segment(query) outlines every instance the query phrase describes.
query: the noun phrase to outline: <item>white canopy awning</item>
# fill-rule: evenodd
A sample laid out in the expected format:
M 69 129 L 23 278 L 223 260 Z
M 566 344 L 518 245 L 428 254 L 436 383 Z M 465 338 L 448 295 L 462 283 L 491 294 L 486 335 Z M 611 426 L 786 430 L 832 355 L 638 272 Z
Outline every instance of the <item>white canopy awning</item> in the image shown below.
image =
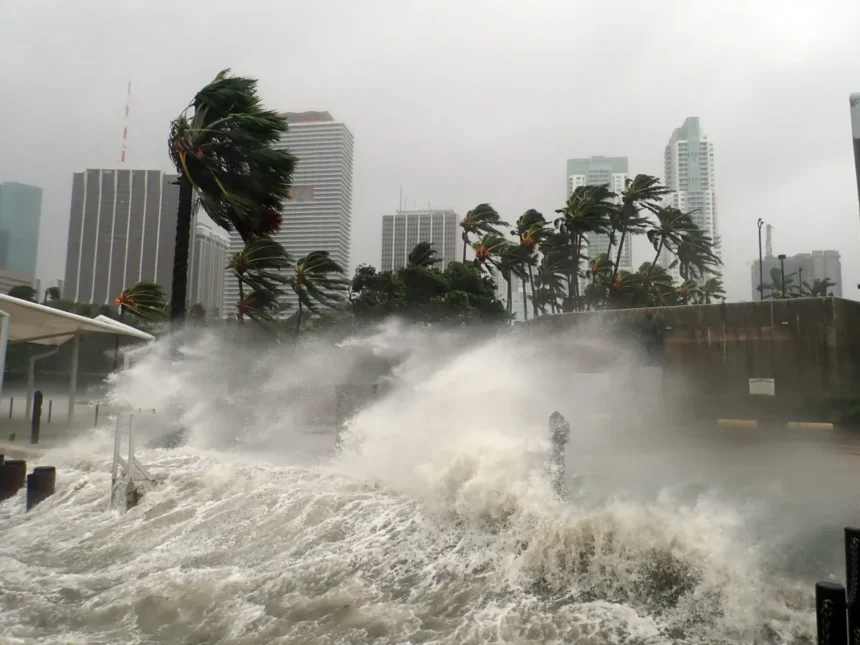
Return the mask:
M 9 317 L 9 325 L 8 340 L 16 342 L 27 342 L 51 346 L 59 346 L 72 338 L 75 333 L 90 332 L 125 336 L 147 341 L 155 340 L 153 336 L 120 322 L 101 316 L 93 319 L 24 300 L 0 294 L 0 310 L 7 313 Z

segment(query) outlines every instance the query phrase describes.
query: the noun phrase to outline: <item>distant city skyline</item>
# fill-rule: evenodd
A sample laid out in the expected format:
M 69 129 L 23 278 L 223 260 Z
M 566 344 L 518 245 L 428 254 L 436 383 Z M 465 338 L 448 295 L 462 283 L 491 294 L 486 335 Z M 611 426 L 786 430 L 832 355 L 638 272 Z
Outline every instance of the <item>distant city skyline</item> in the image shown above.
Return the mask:
M 409 254 L 419 242 L 431 242 L 440 262 L 437 266 L 442 269 L 452 261 L 462 261 L 462 245 L 461 230 L 459 226 L 460 217 L 452 210 L 422 209 L 424 210 L 400 210 L 394 214 L 382 216 L 381 271 L 395 270 L 405 266 Z
M 807 284 L 811 286 L 817 280 L 828 280 L 834 284 L 828 289 L 827 294 L 831 293 L 836 297 L 842 297 L 843 293 L 841 258 L 840 253 L 835 250 L 814 250 L 810 252 L 795 254 L 784 259 L 784 267 L 786 278 L 787 292 L 792 288 Z M 768 290 L 766 285 L 773 284 L 771 272 L 775 269 L 781 275 L 783 264 L 776 255 L 764 256 L 762 261 L 763 271 L 760 275 L 758 258 L 753 262 L 751 268 L 751 295 L 754 302 L 762 299 L 759 289 L 759 281 L 762 276 L 765 287 L 765 298 L 778 296 L 777 289 Z
M 229 238 L 227 233 L 200 223 L 195 223 L 191 254 L 189 261 L 188 288 L 188 307 L 198 304 L 203 306 L 208 314 L 216 310 L 221 313 L 224 284 L 228 259 Z

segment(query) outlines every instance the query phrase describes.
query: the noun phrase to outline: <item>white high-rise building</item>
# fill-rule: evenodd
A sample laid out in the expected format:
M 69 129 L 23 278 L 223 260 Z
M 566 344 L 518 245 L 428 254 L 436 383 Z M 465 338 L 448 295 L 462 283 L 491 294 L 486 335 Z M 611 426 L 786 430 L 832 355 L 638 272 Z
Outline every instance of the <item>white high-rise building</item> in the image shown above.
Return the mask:
M 188 292 L 188 305 L 201 304 L 207 312 L 221 311 L 229 244 L 227 235 L 204 224 L 196 224 L 192 249 L 192 256 L 189 265 Z
M 411 211 L 398 211 L 393 215 L 384 215 L 382 219 L 382 240 L 381 271 L 395 270 L 405 266 L 409 254 L 419 242 L 431 242 L 440 262 L 435 266 L 443 270 L 451 262 L 462 260 L 462 241 L 458 215 L 452 210 L 413 210 Z
M 290 128 L 280 141 L 280 147 L 288 150 L 297 159 L 290 200 L 285 207 L 282 229 L 273 239 L 283 245 L 294 261 L 314 250 L 327 251 L 348 273 L 350 266 L 351 221 L 353 166 L 353 136 L 345 124 L 337 121 L 325 110 L 299 113 L 285 113 Z M 234 280 L 225 280 L 222 315 L 232 315 L 238 298 L 238 287 Z M 243 245 L 240 237 L 235 233 L 230 236 L 230 253 L 241 250 Z M 294 304 L 296 299 L 289 293 L 287 301 Z
M 691 215 L 694 222 L 715 241 L 715 254 L 721 255 L 718 232 L 715 191 L 714 154 L 713 142 L 708 141 L 701 128 L 698 117 L 688 117 L 680 128 L 675 129 L 665 149 L 664 160 L 665 184 L 672 192 L 668 198 L 670 205 L 684 212 L 694 211 Z M 670 253 L 663 253 L 660 258 L 663 266 L 669 267 L 676 257 Z M 680 279 L 679 267 L 675 267 L 669 270 L 676 280 Z

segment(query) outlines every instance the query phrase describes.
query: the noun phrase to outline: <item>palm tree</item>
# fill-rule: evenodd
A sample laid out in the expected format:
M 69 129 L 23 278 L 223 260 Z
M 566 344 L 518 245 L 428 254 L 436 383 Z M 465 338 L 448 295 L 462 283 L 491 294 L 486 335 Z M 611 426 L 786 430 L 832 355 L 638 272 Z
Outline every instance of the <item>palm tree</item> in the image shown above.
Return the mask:
M 761 286 L 765 289 L 771 290 L 769 296 L 762 296 L 762 299 L 769 298 L 773 299 L 778 298 L 785 298 L 794 288 L 794 281 L 795 273 L 790 273 L 783 276 L 781 267 L 771 267 L 769 273 L 770 281 Z
M 488 203 L 482 203 L 469 211 L 461 221 L 459 226 L 462 228 L 463 252 L 462 262 L 466 263 L 466 247 L 470 245 L 470 236 L 492 234 L 500 235 L 499 227 L 503 226 L 507 226 L 507 222 L 502 221 L 498 213 Z
M 538 300 L 539 307 L 542 303 L 548 303 L 555 314 L 559 308 L 558 300 L 563 296 L 565 279 L 569 265 L 569 257 L 565 250 L 552 250 L 547 247 L 537 268 L 537 273 L 535 277 L 535 284 L 537 291 L 541 296 Z M 541 311 L 545 313 L 543 307 Z
M 682 284 L 677 287 L 677 292 L 684 305 L 687 305 L 691 301 L 695 302 L 702 295 L 702 291 L 699 286 L 694 280 L 686 279 Z
M 612 200 L 615 195 L 608 187 L 602 186 L 580 186 L 575 189 L 568 198 L 564 208 L 555 211 L 562 216 L 555 220 L 555 226 L 564 237 L 571 248 L 570 267 L 568 277 L 568 298 L 578 299 L 579 293 L 578 276 L 583 244 L 588 234 L 607 234 L 611 228 L 610 215 L 614 207 Z
M 293 274 L 289 282 L 292 289 L 298 297 L 298 311 L 295 331 L 300 332 L 304 306 L 313 313 L 318 305 L 331 306 L 342 300 L 342 296 L 339 292 L 348 288 L 348 282 L 342 278 L 344 270 L 335 260 L 330 257 L 328 251 L 314 251 L 296 261 Z
M 659 207 L 659 203 L 663 197 L 672 191 L 661 184 L 658 178 L 644 174 L 638 174 L 632 180 L 628 178 L 621 193 L 621 204 L 612 212 L 612 229 L 610 233 L 610 245 L 614 243 L 615 235 L 619 230 L 621 235 L 614 265 L 616 274 L 620 269 L 620 262 L 627 234 L 640 234 L 647 231 L 648 219 L 639 213 L 643 208 L 654 213 Z
M 608 295 L 608 289 L 613 278 L 617 273 L 613 270 L 613 266 L 609 257 L 608 253 L 603 253 L 588 261 L 585 278 L 590 282 L 586 285 L 584 294 L 586 306 L 592 309 L 596 309 L 606 302 Z
M 122 321 L 126 312 L 144 321 L 154 321 L 159 320 L 164 316 L 167 303 L 165 292 L 161 286 L 153 282 L 141 281 L 132 286 L 121 291 L 114 303 L 118 308 L 119 320 Z
M 720 299 L 725 300 L 725 291 L 721 279 L 718 277 L 712 277 L 705 281 L 701 288 L 701 296 L 704 304 L 711 304 L 712 299 Z
M 509 316 L 512 316 L 513 308 L 513 283 L 515 279 L 524 279 L 525 275 L 523 268 L 523 257 L 519 247 L 511 244 L 506 244 L 502 246 L 500 251 L 496 252 L 494 257 L 488 257 L 487 262 L 492 263 L 505 281 L 507 289 L 506 310 Z
M 171 302 L 171 320 L 182 321 L 185 315 L 190 227 L 195 201 L 217 225 L 228 231 L 237 230 L 245 242 L 255 235 L 271 234 L 280 224 L 280 213 L 289 193 L 295 158 L 286 151 L 272 148 L 288 129 L 286 119 L 276 112 L 263 109 L 257 93 L 257 80 L 232 76 L 225 70 L 196 94 L 189 106 L 172 122 L 168 144 L 170 155 L 178 174 L 179 195 Z
M 680 276 L 685 280 L 696 280 L 701 278 L 707 273 L 711 272 L 722 264 L 719 258 L 714 251 L 714 245 L 712 239 L 694 224 L 689 230 L 683 230 L 675 251 L 676 258 L 673 262 L 673 266 L 680 266 Z
M 115 300 L 115 304 L 118 308 L 118 317 L 122 323 L 125 313 L 128 313 L 144 321 L 156 321 L 162 319 L 166 313 L 167 301 L 164 289 L 156 283 L 145 281 L 141 281 L 128 288 L 122 290 Z M 119 361 L 119 335 L 115 335 L 114 370 L 118 369 Z
M 267 309 L 277 304 L 279 296 L 284 295 L 284 287 L 290 282 L 286 272 L 291 268 L 291 262 L 288 254 L 280 244 L 267 237 L 251 238 L 242 250 L 232 256 L 226 268 L 237 279 L 239 291 L 239 300 L 236 304 L 237 310 L 237 318 L 241 323 L 246 315 L 253 320 L 270 320 L 274 317 Z M 253 292 L 255 296 L 249 301 L 246 296 Z M 259 308 L 265 304 L 264 310 Z
M 61 296 L 59 287 L 54 286 L 46 289 L 44 296 L 43 304 L 47 304 L 50 302 L 55 302 L 60 300 Z
M 654 271 L 661 253 L 664 249 L 674 253 L 686 233 L 696 230 L 697 228 L 691 217 L 692 211 L 685 213 L 674 207 L 659 207 L 654 210 L 656 222 L 650 222 L 647 237 L 656 251 L 656 255 L 651 265 L 650 271 Z
M 17 285 L 10 288 L 7 293 L 11 297 L 32 302 L 36 302 L 37 294 L 36 290 L 32 287 L 28 285 Z
M 408 255 L 407 262 L 407 267 L 421 267 L 430 268 L 443 261 L 436 256 L 436 252 L 431 242 L 419 242 Z
M 548 224 L 543 215 L 534 209 L 529 209 L 516 221 L 516 229 L 510 233 L 517 236 L 522 252 L 523 260 L 527 269 L 529 283 L 532 295 L 533 314 L 536 318 L 538 314 L 538 307 L 534 299 L 535 285 L 533 268 L 537 265 L 537 247 L 547 236 L 550 231 Z
M 494 232 L 483 234 L 482 238 L 472 245 L 472 249 L 475 255 L 474 264 L 479 268 L 483 269 L 492 275 L 492 268 L 494 264 L 494 258 L 502 254 L 505 249 L 510 246 L 510 242 L 499 234 Z

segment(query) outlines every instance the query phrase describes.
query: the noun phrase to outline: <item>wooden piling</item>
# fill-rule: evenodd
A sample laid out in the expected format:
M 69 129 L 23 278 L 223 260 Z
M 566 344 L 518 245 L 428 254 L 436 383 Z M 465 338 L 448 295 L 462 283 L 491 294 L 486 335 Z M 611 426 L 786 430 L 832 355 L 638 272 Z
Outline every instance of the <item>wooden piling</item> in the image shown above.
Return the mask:
M 818 582 L 815 587 L 816 595 L 817 641 L 820 645 L 847 645 L 846 601 L 845 588 L 841 584 L 830 582 Z
M 860 600 L 857 593 L 860 592 L 860 528 L 845 528 L 844 533 L 846 572 L 846 583 L 848 631 L 848 639 L 849 645 L 860 645 Z
M 26 478 L 26 461 L 14 459 L 12 460 L 6 460 L 0 468 L 0 502 L 15 496 L 24 485 Z
M 55 493 L 56 474 L 56 468 L 52 466 L 41 466 L 35 468 L 31 474 L 27 476 L 27 500 L 26 505 L 28 511 Z
M 43 394 L 40 390 L 36 390 L 33 399 L 33 405 L 31 417 L 31 436 L 30 440 L 31 444 L 38 444 L 39 440 L 40 432 L 42 410 L 43 398 Z

